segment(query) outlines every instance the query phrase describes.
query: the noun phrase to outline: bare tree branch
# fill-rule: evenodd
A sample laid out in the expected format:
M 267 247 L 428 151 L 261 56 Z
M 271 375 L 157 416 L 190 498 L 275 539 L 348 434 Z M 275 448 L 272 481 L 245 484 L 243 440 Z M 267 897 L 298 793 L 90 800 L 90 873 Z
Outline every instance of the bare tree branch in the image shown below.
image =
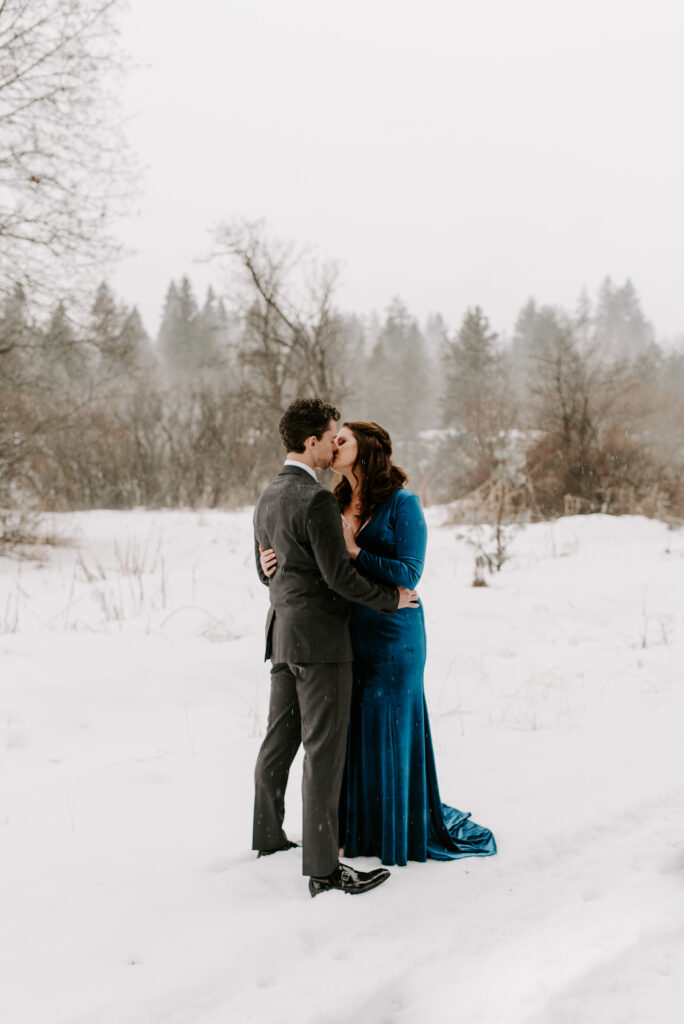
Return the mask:
M 56 295 L 72 294 L 80 287 L 91 287 L 120 249 L 107 230 L 111 215 L 124 210 L 132 194 L 134 175 L 118 109 L 117 82 L 125 68 L 118 46 L 118 30 L 115 17 L 122 0 L 44 0 L 38 5 L 21 0 L 3 0 L 0 10 L 0 292 L 7 292 L 19 281 L 33 301 L 52 301 Z

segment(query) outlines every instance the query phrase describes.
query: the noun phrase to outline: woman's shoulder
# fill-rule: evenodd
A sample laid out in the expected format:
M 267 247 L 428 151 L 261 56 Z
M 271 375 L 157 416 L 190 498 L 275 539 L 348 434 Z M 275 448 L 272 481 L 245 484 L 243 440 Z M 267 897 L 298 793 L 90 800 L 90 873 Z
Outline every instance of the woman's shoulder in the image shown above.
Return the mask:
M 394 492 L 390 500 L 391 507 L 396 514 L 408 514 L 423 518 L 423 512 L 420 499 L 417 494 L 407 488 L 403 487 Z
M 396 490 L 392 496 L 395 503 L 404 505 L 421 507 L 420 499 L 416 493 L 405 487 L 403 487 Z
M 403 486 L 389 494 L 377 507 L 372 516 L 374 520 L 387 517 L 393 521 L 397 515 L 407 513 L 422 517 L 422 509 L 420 500 L 416 494 Z

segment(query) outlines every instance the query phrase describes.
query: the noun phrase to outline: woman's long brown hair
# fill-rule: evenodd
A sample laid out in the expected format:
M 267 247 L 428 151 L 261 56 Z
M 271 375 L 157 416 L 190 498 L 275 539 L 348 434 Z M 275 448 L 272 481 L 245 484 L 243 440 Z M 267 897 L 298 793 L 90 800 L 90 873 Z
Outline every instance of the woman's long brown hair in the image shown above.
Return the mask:
M 383 501 L 392 494 L 403 487 L 407 480 L 407 476 L 403 469 L 391 462 L 392 444 L 389 433 L 377 423 L 369 421 L 352 421 L 342 424 L 351 431 L 357 442 L 357 456 L 352 469 L 353 473 L 358 467 L 360 478 L 360 520 L 362 525 L 366 523 Z M 341 510 L 347 508 L 351 502 L 352 488 L 344 476 L 333 489 Z

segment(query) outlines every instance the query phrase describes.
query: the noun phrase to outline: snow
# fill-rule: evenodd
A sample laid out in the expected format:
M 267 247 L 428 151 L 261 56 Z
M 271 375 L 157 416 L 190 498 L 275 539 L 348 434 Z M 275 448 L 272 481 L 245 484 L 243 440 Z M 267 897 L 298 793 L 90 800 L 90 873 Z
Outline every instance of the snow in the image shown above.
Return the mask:
M 387 884 L 355 901 L 337 892 L 309 899 L 297 849 L 257 861 L 250 849 L 253 766 L 267 716 L 268 668 L 262 661 L 267 592 L 257 580 L 252 559 L 251 512 L 93 512 L 50 517 L 44 524 L 62 543 L 44 545 L 37 561 L 0 560 L 0 1014 L 6 1024 L 223 1024 L 229 1021 L 394 1024 L 452 1021 L 481 1024 L 606 1024 L 680 1019 L 684 1000 L 683 608 L 684 533 L 643 518 L 580 517 L 527 526 L 511 542 L 510 560 L 486 588 L 472 588 L 473 556 L 466 528 L 447 525 L 448 508 L 429 509 L 430 545 L 421 591 L 428 627 L 427 691 L 442 796 L 495 831 L 498 857 L 395 867 Z M 298 760 L 287 795 L 287 834 L 301 837 Z

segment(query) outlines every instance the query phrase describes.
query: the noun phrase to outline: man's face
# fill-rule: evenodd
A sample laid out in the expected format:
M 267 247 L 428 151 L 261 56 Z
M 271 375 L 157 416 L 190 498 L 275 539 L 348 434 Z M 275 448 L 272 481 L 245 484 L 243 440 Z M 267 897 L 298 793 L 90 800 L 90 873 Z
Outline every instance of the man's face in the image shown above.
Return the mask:
M 336 450 L 335 437 L 337 429 L 337 425 L 335 421 L 331 420 L 327 429 L 320 439 L 312 438 L 311 447 L 311 451 L 313 455 L 316 469 L 329 469 Z

